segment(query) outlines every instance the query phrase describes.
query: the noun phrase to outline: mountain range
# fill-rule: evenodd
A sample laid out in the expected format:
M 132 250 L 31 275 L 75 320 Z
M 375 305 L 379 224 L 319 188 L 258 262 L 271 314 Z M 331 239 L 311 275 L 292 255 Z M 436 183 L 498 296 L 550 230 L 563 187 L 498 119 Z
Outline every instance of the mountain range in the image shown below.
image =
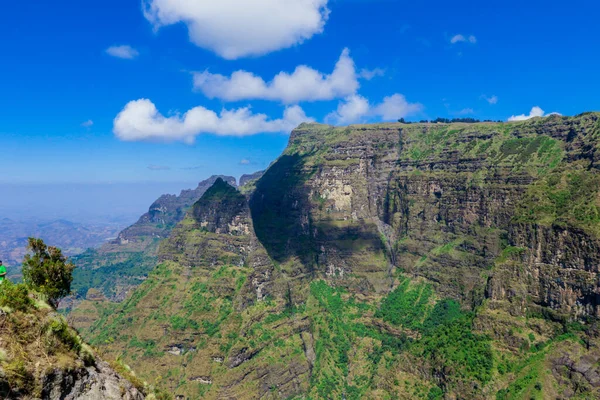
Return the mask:
M 392 123 L 339 127 L 304 123 L 292 132 L 287 149 L 259 178 L 238 189 L 228 177 L 214 177 L 198 200 L 181 212 L 165 205 L 174 199 L 155 204 L 135 229 L 126 230 L 110 246 L 152 256 L 139 272 L 137 261 L 121 269 L 118 279 L 96 285 L 77 277 L 77 284 L 86 288 L 87 298 L 71 311 L 70 318 L 86 339 L 107 354 L 126 362 L 144 379 L 167 388 L 178 398 L 358 399 L 362 398 L 449 399 L 596 398 L 600 396 L 599 284 L 600 246 L 600 113 L 587 113 L 572 117 L 551 116 L 507 123 Z M 101 270 L 108 264 L 98 255 L 81 271 Z

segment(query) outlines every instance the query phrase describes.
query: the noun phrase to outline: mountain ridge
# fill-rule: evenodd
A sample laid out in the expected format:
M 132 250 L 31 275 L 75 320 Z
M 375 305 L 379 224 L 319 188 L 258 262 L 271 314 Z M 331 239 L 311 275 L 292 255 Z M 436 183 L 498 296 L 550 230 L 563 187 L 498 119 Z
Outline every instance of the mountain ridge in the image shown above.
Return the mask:
M 73 288 L 79 298 L 85 298 L 89 289 L 99 289 L 105 297 L 111 300 L 121 301 L 130 289 L 142 282 L 146 275 L 156 265 L 158 246 L 161 240 L 167 237 L 172 228 L 183 218 L 188 208 L 192 206 L 217 179 L 222 178 L 235 185 L 236 180 L 232 177 L 215 175 L 198 183 L 197 188 L 192 190 L 182 190 L 179 195 L 162 195 L 150 206 L 148 212 L 142 215 L 137 222 L 121 231 L 116 239 L 104 245 L 98 249 L 91 249 L 73 259 L 78 267 L 75 271 Z

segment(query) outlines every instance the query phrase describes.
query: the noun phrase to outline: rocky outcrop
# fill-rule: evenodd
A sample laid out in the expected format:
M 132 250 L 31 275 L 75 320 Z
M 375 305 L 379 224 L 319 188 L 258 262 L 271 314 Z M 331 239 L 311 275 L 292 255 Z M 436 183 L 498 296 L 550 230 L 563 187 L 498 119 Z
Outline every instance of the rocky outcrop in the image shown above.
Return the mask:
M 213 176 L 199 183 L 197 188 L 192 190 L 183 190 L 179 196 L 167 194 L 162 196 L 151 205 L 148 212 L 140 217 L 137 222 L 120 233 L 117 241 L 122 243 L 143 238 L 166 238 L 175 225 L 184 218 L 188 209 L 218 180 L 224 181 L 235 187 L 237 182 L 234 177 L 226 176 Z
M 258 171 L 251 174 L 245 174 L 240 177 L 239 183 L 239 187 L 242 187 L 249 183 L 251 183 L 254 181 L 256 181 L 261 178 L 265 171 Z
M 110 367 L 107 363 L 100 361 L 95 366 L 77 370 L 54 370 L 47 374 L 43 379 L 43 386 L 41 398 L 51 400 L 142 400 L 146 397 L 128 381 L 123 378 L 113 370 Z
M 31 291 L 25 286 L 4 283 L 0 289 L 2 304 L 0 308 L 0 399 L 82 400 L 141 400 L 145 398 L 146 386 L 124 367 L 122 373 L 118 373 L 95 353 L 66 322 L 63 318 L 43 300 L 39 294 Z
M 78 268 L 74 272 L 73 288 L 76 293 L 75 297 L 66 302 L 71 309 L 75 309 L 75 314 L 85 314 L 81 308 L 80 303 L 85 297 L 89 289 L 98 289 L 111 301 L 119 302 L 124 300 L 128 293 L 144 281 L 148 272 L 156 265 L 158 258 L 158 249 L 160 242 L 169 236 L 171 231 L 184 217 L 189 209 L 218 179 L 235 186 L 236 182 L 235 178 L 228 176 L 213 176 L 197 184 L 198 188 L 191 190 L 183 190 L 179 196 L 171 195 L 163 195 L 151 205 L 148 212 L 142 216 L 136 223 L 122 231 L 117 238 L 98 249 L 91 249 L 73 259 Z M 77 315 L 71 320 L 77 328 L 87 328 L 87 324 L 79 324 L 77 320 L 86 320 L 86 315 Z M 93 305 L 83 304 L 83 308 L 88 309 Z

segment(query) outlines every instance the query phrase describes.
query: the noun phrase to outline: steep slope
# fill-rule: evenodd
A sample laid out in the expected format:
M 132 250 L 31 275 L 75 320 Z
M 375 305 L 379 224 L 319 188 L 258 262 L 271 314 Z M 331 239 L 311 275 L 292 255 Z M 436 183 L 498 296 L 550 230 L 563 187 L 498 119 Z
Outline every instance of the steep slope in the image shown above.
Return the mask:
M 26 288 L 5 282 L 0 289 L 0 398 L 7 399 L 40 398 L 45 399 L 77 399 L 98 400 L 102 399 L 121 400 L 140 400 L 145 398 L 145 388 L 139 381 L 137 388 L 105 362 L 98 358 L 90 347 L 84 344 L 79 337 L 52 308 L 32 294 L 28 294 Z
M 255 190 L 245 196 L 218 180 L 161 246 L 159 267 L 117 310 L 109 309 L 87 333 L 94 343 L 131 363 L 146 378 L 160 381 L 180 396 L 215 398 L 526 398 L 594 398 L 600 395 L 600 350 L 596 322 L 599 300 L 598 264 L 600 193 L 598 162 L 600 114 L 590 113 L 570 118 L 555 116 L 515 123 L 358 125 L 344 128 L 305 123 L 292 133 L 288 148 L 255 184 Z
M 182 191 L 179 196 L 171 195 L 163 195 L 151 205 L 148 212 L 141 216 L 137 222 L 119 233 L 118 238 L 97 249 L 90 249 L 78 257 L 74 258 L 77 268 L 74 277 L 73 287 L 79 297 L 84 299 L 90 288 L 99 290 L 109 299 L 115 301 L 121 301 L 130 289 L 140 284 L 145 278 L 148 272 L 156 265 L 158 246 L 161 240 L 167 237 L 175 225 L 182 220 L 188 210 L 212 185 L 220 177 L 235 186 L 235 177 L 213 176 L 199 183 L 196 189 Z

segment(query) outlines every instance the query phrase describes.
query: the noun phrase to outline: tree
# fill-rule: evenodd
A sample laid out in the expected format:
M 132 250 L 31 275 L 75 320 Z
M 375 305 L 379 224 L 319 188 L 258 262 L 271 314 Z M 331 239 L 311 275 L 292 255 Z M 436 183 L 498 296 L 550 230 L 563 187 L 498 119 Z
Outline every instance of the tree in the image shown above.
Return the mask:
M 25 256 L 22 269 L 23 277 L 24 282 L 34 290 L 45 295 L 48 301 L 53 307 L 57 308 L 60 300 L 70 294 L 71 289 L 72 275 L 75 266 L 64 256 L 59 248 L 51 246 L 47 246 L 42 239 L 28 238 L 28 250 L 32 253 Z

